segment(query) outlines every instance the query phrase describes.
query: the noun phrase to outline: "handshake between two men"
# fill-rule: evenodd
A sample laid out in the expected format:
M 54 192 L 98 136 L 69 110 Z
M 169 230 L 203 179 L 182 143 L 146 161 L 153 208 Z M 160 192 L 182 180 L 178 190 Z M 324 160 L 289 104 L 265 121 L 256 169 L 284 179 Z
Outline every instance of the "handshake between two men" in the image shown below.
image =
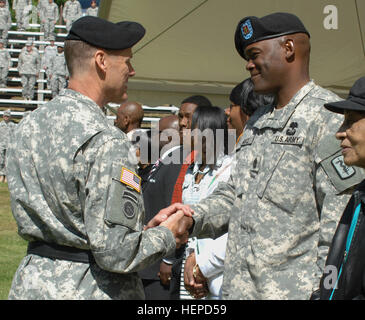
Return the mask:
M 183 244 L 187 243 L 189 235 L 189 229 L 193 226 L 193 221 L 192 216 L 194 212 L 189 206 L 178 203 L 176 203 L 166 208 L 161 210 L 153 219 L 151 219 L 145 228 L 145 230 L 158 226 L 163 226 L 169 229 L 173 234 L 175 238 L 176 244 L 176 248 L 180 248 Z

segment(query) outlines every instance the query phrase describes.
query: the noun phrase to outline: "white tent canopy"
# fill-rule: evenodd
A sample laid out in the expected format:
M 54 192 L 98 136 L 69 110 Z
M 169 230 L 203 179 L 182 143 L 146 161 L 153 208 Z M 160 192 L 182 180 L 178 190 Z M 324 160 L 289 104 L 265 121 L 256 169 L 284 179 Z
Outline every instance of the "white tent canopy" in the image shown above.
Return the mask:
M 238 83 L 250 75 L 245 69 L 245 62 L 236 52 L 233 39 L 236 26 L 239 20 L 248 15 L 262 16 L 274 12 L 290 12 L 299 16 L 311 35 L 312 52 L 311 57 L 311 77 L 319 84 L 345 96 L 352 85 L 357 79 L 365 74 L 365 0 L 305 0 L 259 0 L 253 1 L 238 0 L 101 0 L 99 16 L 113 22 L 127 20 L 140 22 L 147 30 L 145 37 L 133 48 L 134 56 L 132 62 L 137 75 L 129 81 L 129 100 L 137 100 L 148 105 L 174 104 L 178 106 L 183 98 L 193 94 L 203 94 L 210 98 L 214 104 L 224 107 L 228 105 L 228 96 L 232 88 Z

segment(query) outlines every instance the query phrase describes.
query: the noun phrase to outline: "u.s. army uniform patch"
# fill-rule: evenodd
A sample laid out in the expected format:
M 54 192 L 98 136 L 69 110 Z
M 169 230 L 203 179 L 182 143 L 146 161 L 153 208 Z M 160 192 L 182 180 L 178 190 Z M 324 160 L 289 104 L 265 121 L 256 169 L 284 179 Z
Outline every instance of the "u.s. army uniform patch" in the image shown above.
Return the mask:
M 318 151 L 318 154 L 320 158 L 320 163 L 322 167 L 330 179 L 337 191 L 337 193 L 343 192 L 349 188 L 349 186 L 355 186 L 362 181 L 364 177 L 364 173 L 363 169 L 350 166 L 347 166 L 344 161 L 338 141 L 337 142 L 334 136 L 324 139 Z M 336 152 L 330 152 L 330 150 L 336 150 L 333 145 L 338 145 Z
M 136 173 L 129 169 L 124 167 L 120 169 L 120 165 L 116 165 L 116 168 L 113 168 L 113 175 L 106 212 L 105 221 L 109 224 L 121 225 L 136 231 L 141 231 L 143 218 L 143 201 L 141 193 L 141 178 Z
M 332 159 L 331 162 L 336 171 L 341 179 L 343 180 L 347 179 L 351 177 L 356 173 L 356 169 L 352 167 L 348 167 L 344 162 L 344 159 L 342 155 L 341 155 Z

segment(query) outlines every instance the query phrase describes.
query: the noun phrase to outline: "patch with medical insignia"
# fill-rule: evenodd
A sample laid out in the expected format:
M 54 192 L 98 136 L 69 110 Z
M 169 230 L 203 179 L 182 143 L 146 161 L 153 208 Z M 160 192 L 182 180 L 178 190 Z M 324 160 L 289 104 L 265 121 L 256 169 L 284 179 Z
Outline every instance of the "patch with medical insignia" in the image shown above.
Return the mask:
M 141 188 L 141 178 L 136 174 L 130 170 L 124 167 L 122 169 L 120 181 L 121 182 L 127 185 L 132 188 L 138 192 L 140 192 Z
M 241 26 L 241 33 L 244 39 L 247 40 L 251 38 L 253 34 L 253 28 L 250 20 L 248 18 Z
M 353 176 L 356 172 L 356 170 L 352 167 L 347 166 L 344 162 L 344 159 L 342 155 L 341 155 L 331 160 L 331 162 L 332 164 L 340 178 L 343 180 L 347 179 Z
M 270 143 L 274 144 L 278 144 L 293 145 L 302 146 L 304 142 L 304 137 L 292 136 L 284 136 L 276 135 L 278 136 L 274 136 L 274 138 L 272 142 Z

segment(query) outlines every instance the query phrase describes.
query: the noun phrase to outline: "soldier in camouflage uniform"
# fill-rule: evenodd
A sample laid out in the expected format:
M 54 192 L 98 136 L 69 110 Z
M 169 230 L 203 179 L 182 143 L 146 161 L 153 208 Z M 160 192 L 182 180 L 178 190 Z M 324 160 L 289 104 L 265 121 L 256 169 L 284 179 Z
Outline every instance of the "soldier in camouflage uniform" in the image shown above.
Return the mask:
M 72 23 L 78 19 L 82 16 L 82 9 L 80 4 L 78 0 L 67 0 L 65 4 L 63 10 L 63 18 L 66 24 L 66 29 L 69 33 Z
M 59 44 L 57 47 L 58 51 L 56 55 L 52 57 L 49 65 L 50 73 L 51 88 L 52 92 L 52 97 L 54 97 L 59 94 L 59 93 L 62 89 L 66 87 L 66 80 L 69 75 L 67 67 L 63 50 L 63 45 Z
M 94 0 L 91 1 L 91 5 L 86 11 L 86 15 L 94 16 L 96 17 L 98 16 L 98 12 L 99 8 L 98 9 L 97 2 Z
M 57 47 L 55 44 L 55 39 L 52 35 L 50 38 L 50 44 L 45 47 L 43 57 L 42 55 L 41 63 L 42 67 L 45 71 L 47 78 L 47 88 L 49 89 L 51 88 L 50 73 L 51 75 L 50 63 L 54 56 L 56 56 L 57 52 Z
M 40 0 L 38 1 L 37 10 L 37 14 L 41 23 L 42 20 L 42 15 L 41 15 L 44 8 L 49 2 L 49 0 Z M 40 23 L 40 31 L 43 32 L 44 32 L 44 24 Z
M 13 0 L 13 8 L 16 12 L 17 29 L 20 30 L 25 30 L 26 21 L 25 10 L 26 7 L 31 5 L 31 0 Z
M 40 57 L 37 51 L 34 50 L 31 42 L 28 41 L 26 44 L 26 50 L 21 52 L 18 59 L 18 71 L 21 76 L 22 88 L 23 86 L 22 94 L 23 98 L 27 100 L 31 100 L 34 95 L 34 88 L 40 69 Z
M 363 179 L 363 171 L 345 166 L 339 145 L 334 136 L 341 123 L 342 118 L 322 108 L 325 102 L 340 100 L 335 94 L 316 85 L 309 77 L 309 61 L 310 49 L 309 34 L 300 20 L 296 16 L 285 13 L 276 13 L 261 18 L 247 17 L 241 20 L 236 28 L 235 41 L 237 50 L 247 62 L 246 68 L 250 73 L 256 92 L 277 94 L 277 102 L 273 105 L 264 106 L 256 111 L 248 121 L 243 134 L 236 147 L 236 160 L 229 182 L 221 184 L 211 196 L 194 207 L 194 228 L 191 236 L 216 238 L 228 230 L 228 235 L 222 292 L 223 299 L 309 299 L 312 293 L 318 286 L 330 243 L 338 220 L 351 194 L 351 189 Z M 186 218 L 189 227 L 193 224 L 190 218 Z M 187 282 L 194 283 L 194 278 L 190 277 Z M 197 265 L 194 272 L 200 271 Z
M 8 32 L 11 27 L 12 20 L 11 19 L 11 15 L 9 9 L 5 7 L 5 2 L 4 0 L 0 0 L 0 25 L 1 39 L 5 41 L 5 46 L 8 36 Z
M 41 10 L 40 16 L 41 24 L 43 25 L 42 28 L 44 31 L 44 36 L 45 40 L 49 40 L 51 36 L 55 36 L 54 32 L 55 26 L 59 17 L 59 9 L 57 4 L 52 1 L 54 0 L 49 0 L 49 2 L 44 5 Z
M 137 271 L 173 252 L 187 234 L 179 234 L 176 229 L 183 212 L 176 213 L 160 226 L 144 231 L 142 225 L 144 210 L 140 179 L 135 173 L 137 163 L 128 154 L 131 145 L 124 133 L 110 123 L 101 109 L 109 102 L 120 103 L 127 98 L 126 85 L 128 78 L 135 74 L 130 61 L 132 54 L 131 47 L 144 36 L 145 30 L 140 24 L 132 22 L 113 23 L 94 17 L 86 16 L 74 23 L 65 43 L 65 54 L 70 74 L 69 88 L 42 107 L 35 110 L 20 122 L 7 156 L 9 165 L 8 178 L 12 210 L 18 225 L 19 234 L 29 242 L 28 251 L 15 274 L 8 299 L 140 299 L 144 297 L 142 282 L 138 276 Z M 104 37 L 106 31 L 111 36 L 110 40 Z M 172 213 L 171 209 L 163 211 L 167 214 Z
M 3 120 L 0 124 L 0 138 L 1 136 L 0 145 L 0 182 L 5 182 L 7 181 L 6 176 L 6 160 L 5 162 L 6 151 L 12 140 L 13 130 L 14 130 L 16 125 L 15 123 L 11 121 L 11 111 L 12 110 L 8 109 L 4 111 L 3 116 Z
M 0 88 L 2 88 L 6 87 L 7 83 L 7 78 L 10 67 L 11 69 L 12 64 L 11 57 L 9 51 L 4 46 L 4 42 L 1 38 L 0 41 Z

